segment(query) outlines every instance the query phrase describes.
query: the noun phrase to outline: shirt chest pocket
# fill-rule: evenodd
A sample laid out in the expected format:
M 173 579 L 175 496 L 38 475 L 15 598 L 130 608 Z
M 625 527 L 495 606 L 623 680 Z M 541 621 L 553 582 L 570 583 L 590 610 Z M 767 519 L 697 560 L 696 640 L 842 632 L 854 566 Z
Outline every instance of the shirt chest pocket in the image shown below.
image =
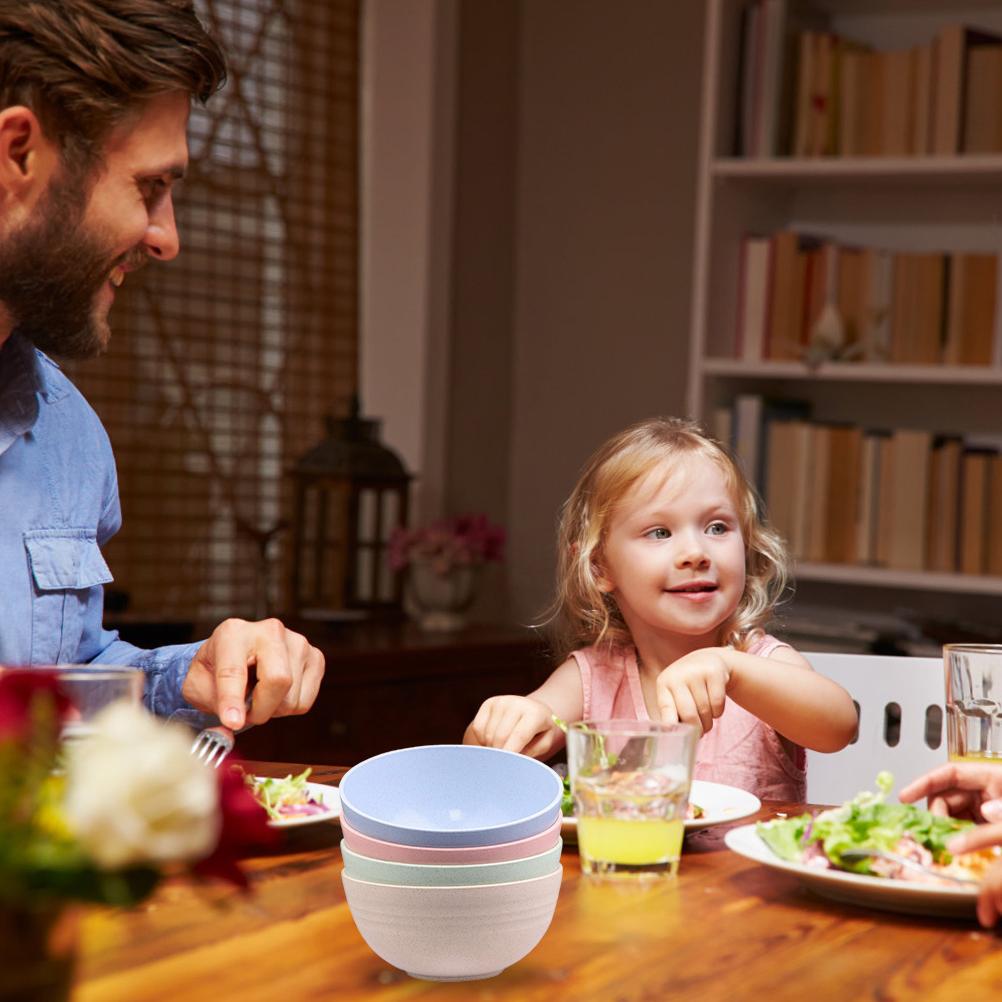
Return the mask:
M 113 580 L 92 531 L 84 529 L 34 529 L 23 534 L 30 568 L 33 589 L 32 602 L 31 661 L 34 665 L 76 662 L 88 613 L 99 618 L 102 603 L 100 587 Z

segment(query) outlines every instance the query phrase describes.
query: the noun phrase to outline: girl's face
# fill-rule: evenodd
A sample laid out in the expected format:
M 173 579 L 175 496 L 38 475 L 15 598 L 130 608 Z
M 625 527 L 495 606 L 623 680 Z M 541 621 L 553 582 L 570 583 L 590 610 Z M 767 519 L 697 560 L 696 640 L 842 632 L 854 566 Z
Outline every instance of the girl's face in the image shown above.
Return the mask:
M 682 635 L 700 639 L 700 646 L 716 645 L 718 628 L 733 614 L 743 596 L 745 581 L 745 547 L 736 505 L 719 466 L 705 456 L 691 455 L 669 466 L 661 464 L 634 485 L 611 514 L 599 563 L 600 585 L 613 594 L 635 641 L 639 644 L 644 636 Z

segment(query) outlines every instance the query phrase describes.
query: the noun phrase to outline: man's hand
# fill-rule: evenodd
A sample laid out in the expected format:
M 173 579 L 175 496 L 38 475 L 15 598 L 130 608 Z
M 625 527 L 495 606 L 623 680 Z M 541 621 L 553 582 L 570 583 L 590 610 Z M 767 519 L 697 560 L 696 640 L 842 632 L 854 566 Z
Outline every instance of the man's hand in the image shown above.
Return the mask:
M 182 695 L 192 706 L 218 716 L 222 724 L 236 731 L 246 725 L 263 723 L 272 717 L 305 713 L 315 701 L 324 672 L 324 657 L 318 649 L 310 645 L 304 636 L 287 629 L 277 618 L 253 622 L 230 618 L 222 623 L 202 645 L 193 659 L 182 687 Z M 251 707 L 245 713 L 245 702 L 250 668 L 254 670 L 256 680 Z
M 712 728 L 713 720 L 723 713 L 727 688 L 730 681 L 730 669 L 719 650 L 712 647 L 695 651 L 675 661 L 659 674 L 656 684 L 658 706 L 662 721 L 669 724 L 680 722 L 694 724 L 705 734 Z
M 558 730 L 553 722 L 551 709 L 543 703 L 533 698 L 513 695 L 490 697 L 481 706 L 473 721 L 466 730 L 462 743 L 503 749 L 522 753 L 531 756 L 544 747 L 552 731 Z
M 1002 764 L 971 762 L 954 762 L 935 769 L 910 783 L 899 792 L 899 799 L 907 804 L 926 797 L 931 812 L 977 821 L 987 821 L 952 837 L 947 844 L 947 849 L 954 854 L 979 850 L 994 845 L 1002 845 Z M 987 873 L 980 886 L 977 908 L 979 923 L 986 928 L 991 928 L 1002 914 L 1002 863 L 996 863 Z
M 899 792 L 901 802 L 910 803 L 925 797 L 931 812 L 977 821 L 1002 822 L 1002 764 L 971 762 L 954 762 L 937 768 L 909 784 Z

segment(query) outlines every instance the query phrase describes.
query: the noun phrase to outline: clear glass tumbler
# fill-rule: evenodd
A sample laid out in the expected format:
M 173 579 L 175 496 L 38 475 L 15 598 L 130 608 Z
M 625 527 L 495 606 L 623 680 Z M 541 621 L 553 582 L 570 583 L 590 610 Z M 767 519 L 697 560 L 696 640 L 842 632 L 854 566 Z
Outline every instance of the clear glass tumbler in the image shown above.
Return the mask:
M 1002 762 L 1002 645 L 952 644 L 944 646 L 948 754 L 951 760 L 969 760 Z
M 571 725 L 567 736 L 569 773 L 575 806 L 579 852 L 584 873 L 610 877 L 673 877 L 678 869 L 697 739 L 697 729 L 690 725 L 623 720 L 587 720 Z

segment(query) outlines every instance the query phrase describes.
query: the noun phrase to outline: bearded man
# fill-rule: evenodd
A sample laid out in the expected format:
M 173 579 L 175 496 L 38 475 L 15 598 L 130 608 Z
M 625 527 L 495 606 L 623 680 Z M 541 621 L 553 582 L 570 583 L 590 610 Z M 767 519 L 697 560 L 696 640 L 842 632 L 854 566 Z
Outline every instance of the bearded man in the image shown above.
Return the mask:
M 211 714 L 233 730 L 274 716 L 306 712 L 315 700 L 325 668 L 322 653 L 277 621 L 226 620 L 205 642 L 143 651 L 102 627 L 103 587 L 112 579 L 99 549 L 122 524 L 111 444 L 97 416 L 50 356 L 81 359 L 101 353 L 111 336 L 108 317 L 117 290 L 132 271 L 152 261 L 168 262 L 180 252 L 173 208 L 173 185 L 184 176 L 188 159 L 186 132 L 191 100 L 207 101 L 226 79 L 223 53 L 195 16 L 191 0 L 0 0 L 0 664 L 96 663 L 138 666 L 146 673 L 146 703 L 156 714 L 184 716 L 200 724 Z M 251 669 L 256 679 L 249 705 L 245 703 Z

